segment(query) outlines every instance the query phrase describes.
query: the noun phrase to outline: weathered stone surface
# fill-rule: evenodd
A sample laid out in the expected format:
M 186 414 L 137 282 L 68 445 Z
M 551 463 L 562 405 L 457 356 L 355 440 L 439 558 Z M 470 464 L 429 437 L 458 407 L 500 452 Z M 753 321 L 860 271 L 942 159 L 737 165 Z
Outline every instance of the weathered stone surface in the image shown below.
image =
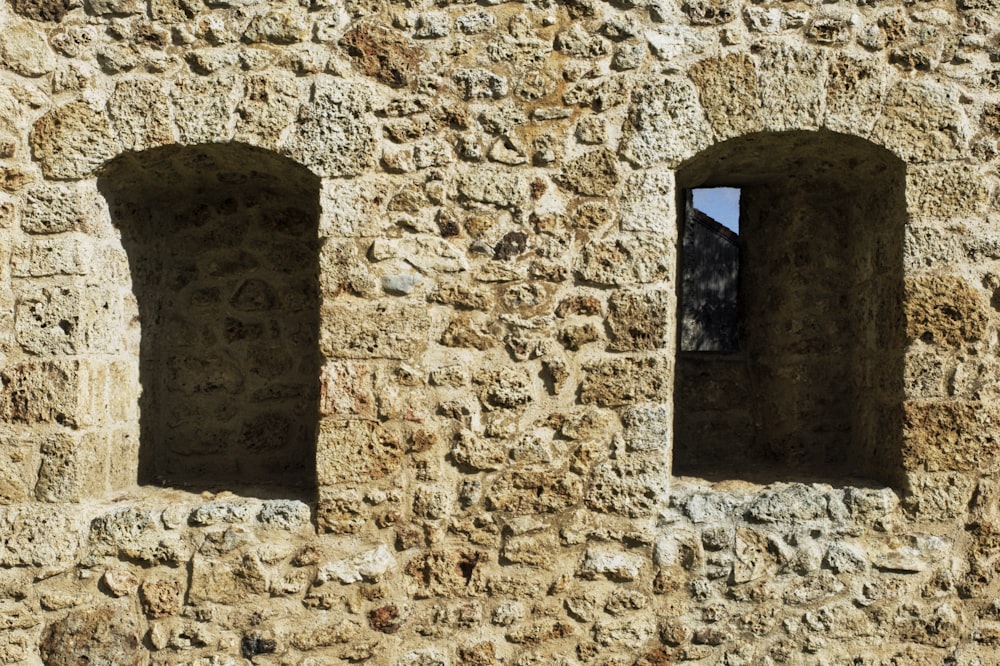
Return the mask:
M 609 299 L 609 316 L 607 322 L 610 333 L 610 349 L 617 351 L 634 351 L 664 348 L 671 344 L 674 328 L 670 323 L 675 309 L 673 292 L 662 290 L 638 292 L 618 290 Z
M 242 82 L 232 73 L 221 73 L 208 77 L 193 77 L 180 79 L 174 85 L 171 95 L 179 140 L 185 144 L 216 143 L 230 140 L 233 135 L 234 115 L 242 90 Z
M 527 184 L 521 175 L 494 168 L 482 168 L 465 174 L 458 180 L 458 188 L 459 194 L 473 201 L 494 204 L 500 206 L 513 206 L 520 205 L 525 199 L 527 192 Z
M 1000 377 L 993 330 L 1000 301 L 995 176 L 999 133 L 996 1 L 763 4 L 743 0 L 566 0 L 554 3 L 205 0 L 10 0 L 0 12 L 0 650 L 1 663 L 339 663 L 653 666 L 668 663 L 929 665 L 990 663 L 1000 635 L 995 586 L 1000 543 L 995 436 Z M 674 351 L 678 300 L 691 293 L 688 206 L 692 188 L 740 187 L 739 237 L 706 224 L 741 252 L 740 330 L 728 352 Z
M 30 424 L 45 423 L 55 423 L 72 426 L 81 415 L 77 414 L 78 400 L 78 384 L 80 375 L 78 362 L 58 362 L 51 361 L 30 363 L 8 367 L 0 373 L 3 388 L 0 392 L 0 416 L 5 422 Z
M 75 0 L 12 0 L 11 4 L 15 12 L 27 18 L 39 21 L 52 21 L 57 22 L 62 20 L 68 10 L 76 4 Z
M 330 358 L 382 358 L 409 359 L 427 345 L 430 320 L 426 309 L 418 306 L 388 302 L 384 303 L 368 303 L 361 305 L 337 303 L 323 307 L 321 314 L 324 325 L 320 345 L 324 355 Z
M 617 184 L 620 177 L 616 159 L 613 153 L 605 149 L 599 149 L 584 154 L 567 162 L 563 168 L 562 174 L 557 178 L 557 182 L 563 186 L 577 193 L 588 196 L 606 196 L 612 193 Z
M 947 471 L 968 471 L 974 469 L 992 469 L 995 465 L 1000 445 L 994 433 L 995 424 L 1000 417 L 993 408 L 983 403 L 964 401 L 947 402 L 925 401 L 906 401 L 904 405 L 903 444 L 903 463 L 906 469 L 932 472 Z
M 604 576 L 612 580 L 627 581 L 635 580 L 639 575 L 642 568 L 645 564 L 645 559 L 634 553 L 618 552 L 594 547 L 587 550 L 579 574 L 584 577 Z
M 818 519 L 827 516 L 826 499 L 821 491 L 802 484 L 792 484 L 764 493 L 747 508 L 747 517 L 755 522 L 770 523 L 791 523 Z
M 907 209 L 912 219 L 935 220 L 974 218 L 982 214 L 989 195 L 986 183 L 978 170 L 966 166 L 958 167 L 954 165 L 942 166 L 938 165 L 928 166 L 912 166 L 907 171 Z
M 907 279 L 905 301 L 906 331 L 908 338 L 948 347 L 954 347 L 981 339 L 984 334 L 987 323 L 987 314 L 981 298 L 963 278 L 956 276 L 927 276 Z
M 123 149 L 137 151 L 168 144 L 174 142 L 174 131 L 171 119 L 172 111 L 169 98 L 160 80 L 151 79 L 127 79 L 119 82 L 108 102 L 108 111 L 122 144 Z
M 826 79 L 826 85 L 824 126 L 832 130 L 859 136 L 867 136 L 875 124 L 882 106 L 884 89 L 886 85 L 880 62 L 874 59 L 858 58 L 845 54 L 838 54 L 829 59 L 829 69 Z
M 281 74 L 258 74 L 249 76 L 245 79 L 245 93 L 236 110 L 238 117 L 235 136 L 236 140 L 267 147 L 274 147 L 279 144 L 283 131 L 295 121 L 304 91 L 293 76 Z
M 773 131 L 817 128 L 820 124 L 825 91 L 824 80 L 827 69 L 825 51 L 812 48 L 796 48 L 783 45 L 776 45 L 762 52 L 760 57 L 759 80 L 761 99 L 761 111 L 766 129 Z
M 37 500 L 49 502 L 79 502 L 91 497 L 100 496 L 105 489 L 107 481 L 106 472 L 106 452 L 101 449 L 93 437 L 76 437 L 63 433 L 48 436 L 43 442 L 40 449 L 41 461 L 34 493 Z
M 100 213 L 96 198 L 91 191 L 67 185 L 51 183 L 39 183 L 26 188 L 23 193 L 24 203 L 21 209 L 21 226 L 24 231 L 34 234 L 50 234 L 77 231 L 87 232 L 94 227 L 94 220 Z
M 43 505 L 24 504 L 0 507 L 0 523 L 5 537 L 0 546 L 0 567 L 39 567 L 66 566 L 76 557 L 79 544 L 79 521 L 63 509 Z
M 583 380 L 580 387 L 580 401 L 585 404 L 596 404 L 602 406 L 617 406 L 646 401 L 667 401 L 672 383 L 672 364 L 666 359 L 659 356 L 652 356 L 643 358 L 616 358 L 604 361 L 589 363 L 583 366 Z
M 119 152 L 119 141 L 113 132 L 108 118 L 83 102 L 72 102 L 51 111 L 37 121 L 31 131 L 30 141 L 35 157 L 40 161 L 43 173 L 49 178 L 60 179 L 69 179 L 85 177 L 94 173 L 101 165 Z
M 371 93 L 367 84 L 347 83 L 336 80 L 323 79 L 315 84 L 309 104 L 303 105 L 294 131 L 285 144 L 284 149 L 291 157 L 323 176 L 336 177 L 357 175 L 374 163 L 376 133 L 371 117 Z
M 30 77 L 38 77 L 50 72 L 55 68 L 55 57 L 47 43 L 45 33 L 31 22 L 18 22 L 11 25 L 6 25 L 0 35 L 0 59 L 6 67 L 18 74 Z
M 584 500 L 590 508 L 598 511 L 628 516 L 634 518 L 653 515 L 666 504 L 668 489 L 667 465 L 663 456 L 655 455 L 648 459 L 630 456 L 628 462 L 616 461 L 609 461 L 598 466 L 592 475 Z
M 377 580 L 386 573 L 396 568 L 397 562 L 387 547 L 379 544 L 375 549 L 362 552 L 350 558 L 326 564 L 320 567 L 315 580 L 320 584 L 330 581 L 338 581 L 343 584 L 355 583 L 364 580 Z
M 380 479 L 398 472 L 405 444 L 393 433 L 373 422 L 359 421 L 338 421 L 324 420 L 321 425 L 317 450 L 317 478 L 322 485 L 338 483 L 363 483 L 367 481 Z
M 643 283 L 669 281 L 673 274 L 675 266 L 673 245 L 660 237 L 635 234 L 614 236 L 594 241 L 583 247 L 576 271 L 581 279 L 599 284 L 621 286 Z
M 728 56 L 703 60 L 691 67 L 690 76 L 698 89 L 702 107 L 718 138 L 724 139 L 765 129 L 761 106 L 756 63 L 749 55 L 734 54 Z
M 673 174 L 665 170 L 648 169 L 626 179 L 621 194 L 619 205 L 620 227 L 624 231 L 661 234 L 669 239 L 676 234 L 676 198 Z
M 958 95 L 956 91 L 928 81 L 903 81 L 892 87 L 887 94 L 882 112 L 873 130 L 873 138 L 908 162 L 923 163 L 958 158 L 964 151 L 968 140 L 964 115 L 958 105 Z
M 137 621 L 125 607 L 108 605 L 71 611 L 67 616 L 46 626 L 41 638 L 40 648 L 45 663 L 54 666 L 71 666 L 82 662 L 96 666 L 108 666 L 120 664 L 127 666 L 139 666 L 147 662 L 148 654 L 141 644 L 140 629 Z
M 365 23 L 357 26 L 345 33 L 339 43 L 353 59 L 356 65 L 362 73 L 392 87 L 405 87 L 409 85 L 416 74 L 422 54 L 422 50 L 398 33 L 379 25 Z

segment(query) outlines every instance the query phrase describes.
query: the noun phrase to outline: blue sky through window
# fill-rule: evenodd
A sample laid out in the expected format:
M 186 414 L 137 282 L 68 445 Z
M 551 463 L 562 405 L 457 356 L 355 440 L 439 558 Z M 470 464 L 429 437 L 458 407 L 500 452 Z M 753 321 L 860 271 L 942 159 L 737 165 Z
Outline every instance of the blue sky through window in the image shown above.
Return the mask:
M 739 233 L 739 204 L 740 192 L 739 188 L 723 187 L 699 188 L 692 190 L 693 204 L 694 208 L 701 211 L 735 232 Z

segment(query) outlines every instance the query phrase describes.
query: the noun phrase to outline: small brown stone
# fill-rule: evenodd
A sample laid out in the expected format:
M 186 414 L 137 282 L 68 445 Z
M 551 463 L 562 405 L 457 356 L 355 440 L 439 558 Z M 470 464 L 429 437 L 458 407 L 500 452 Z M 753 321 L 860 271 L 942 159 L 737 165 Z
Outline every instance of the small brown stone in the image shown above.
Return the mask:
M 398 608 L 394 605 L 387 605 L 371 610 L 368 614 L 369 623 L 374 630 L 388 634 L 392 634 L 398 631 L 402 625 Z
M 408 86 L 417 72 L 422 55 L 421 49 L 413 45 L 403 36 L 388 28 L 379 25 L 366 23 L 357 26 L 347 32 L 339 42 L 352 58 L 357 66 L 365 75 L 370 76 L 387 85 L 398 88 Z
M 144 582 L 140 588 L 140 592 L 144 613 L 151 618 L 162 618 L 177 614 L 180 610 L 182 598 L 180 585 L 173 581 L 155 580 Z

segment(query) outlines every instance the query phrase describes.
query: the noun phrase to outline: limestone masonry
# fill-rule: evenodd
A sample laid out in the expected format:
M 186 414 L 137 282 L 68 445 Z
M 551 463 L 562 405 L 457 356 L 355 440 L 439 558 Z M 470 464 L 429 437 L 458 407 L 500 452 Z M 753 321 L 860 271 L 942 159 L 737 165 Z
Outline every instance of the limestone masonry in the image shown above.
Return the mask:
M 29 665 L 554 666 L 996 666 L 1000 650 L 1000 0 L 760 0 L 1 0 L 0 34 L 0 663 Z M 740 230 L 722 246 L 685 236 L 693 187 L 740 187 Z M 713 348 L 679 332 L 679 311 L 695 313 L 723 283 L 739 295 Z M 739 280 L 706 260 L 739 254 Z

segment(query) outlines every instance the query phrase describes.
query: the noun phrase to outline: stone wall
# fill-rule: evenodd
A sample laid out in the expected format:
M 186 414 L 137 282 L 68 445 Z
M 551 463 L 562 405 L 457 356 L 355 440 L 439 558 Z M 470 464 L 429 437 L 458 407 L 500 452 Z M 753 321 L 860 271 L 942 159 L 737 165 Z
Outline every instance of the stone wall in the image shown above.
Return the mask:
M 862 3 L 713 0 L 415 3 L 374 0 L 7 0 L 0 4 L 0 460 L 0 662 L 14 664 L 574 665 L 737 664 L 990 665 L 1000 644 L 997 309 L 1000 298 L 997 173 L 999 7 L 991 0 Z M 678 235 L 686 189 L 717 185 L 743 187 L 749 263 L 760 271 L 745 293 L 754 434 L 741 442 L 675 392 Z M 707 369 L 706 400 L 723 399 L 741 380 Z M 682 477 L 673 470 L 673 445 L 692 463 Z

